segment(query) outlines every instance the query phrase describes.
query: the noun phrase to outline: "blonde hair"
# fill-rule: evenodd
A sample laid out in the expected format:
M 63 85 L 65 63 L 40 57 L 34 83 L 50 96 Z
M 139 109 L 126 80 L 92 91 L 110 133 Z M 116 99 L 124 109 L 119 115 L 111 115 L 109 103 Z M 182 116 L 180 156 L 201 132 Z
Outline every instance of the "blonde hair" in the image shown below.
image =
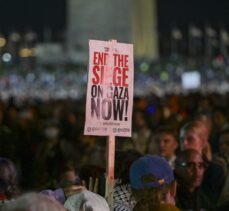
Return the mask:
M 202 153 L 204 157 L 208 160 L 211 160 L 212 158 L 212 154 L 210 146 L 208 141 L 209 135 L 209 128 L 204 122 L 204 121 L 198 119 L 187 123 L 181 128 L 180 133 L 180 138 L 182 139 L 185 133 L 186 134 L 190 131 L 195 131 L 199 137 L 202 141 L 203 142 L 203 146 Z

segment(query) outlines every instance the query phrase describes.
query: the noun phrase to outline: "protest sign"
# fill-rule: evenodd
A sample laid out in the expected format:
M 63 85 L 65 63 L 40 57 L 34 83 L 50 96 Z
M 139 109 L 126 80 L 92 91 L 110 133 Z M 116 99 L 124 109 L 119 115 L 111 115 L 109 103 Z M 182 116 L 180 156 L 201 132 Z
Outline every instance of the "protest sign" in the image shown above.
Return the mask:
M 133 96 L 133 83 L 134 75 L 133 52 L 133 45 L 129 44 L 119 43 L 115 41 L 107 41 L 89 40 L 89 59 L 88 82 L 87 87 L 86 110 L 86 118 L 84 130 L 84 135 L 111 136 L 116 136 L 131 137 L 132 130 L 131 126 L 132 118 Z

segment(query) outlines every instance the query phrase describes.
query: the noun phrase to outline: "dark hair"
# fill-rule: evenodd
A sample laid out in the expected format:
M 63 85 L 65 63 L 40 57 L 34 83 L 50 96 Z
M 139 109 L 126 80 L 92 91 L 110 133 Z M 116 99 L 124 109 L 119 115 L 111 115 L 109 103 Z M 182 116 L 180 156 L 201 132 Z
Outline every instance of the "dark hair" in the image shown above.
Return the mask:
M 79 177 L 79 168 L 71 162 L 68 162 L 62 166 L 61 167 L 60 174 L 58 176 L 59 185 L 60 187 L 64 187 L 70 185 L 81 185 L 81 181 Z M 73 181 L 66 180 L 65 176 L 66 172 L 68 172 L 69 171 L 73 171 L 76 177 L 77 178 Z
M 12 161 L 6 158 L 0 157 L 0 175 L 1 187 L 0 185 L 1 190 L 9 199 L 17 195 L 18 193 L 18 180 L 16 167 Z
M 159 127 L 155 130 L 155 134 L 156 140 L 158 136 L 165 133 L 165 134 L 169 134 L 173 136 L 176 141 L 178 142 L 178 133 L 176 129 L 170 126 L 164 125 Z
M 115 171 L 116 175 L 116 178 L 121 180 L 121 184 L 128 184 L 130 183 L 129 176 L 129 170 L 132 163 L 136 160 L 142 156 L 143 155 L 135 150 L 126 150 L 128 151 L 123 151 L 118 153 L 116 159 L 117 162 Z

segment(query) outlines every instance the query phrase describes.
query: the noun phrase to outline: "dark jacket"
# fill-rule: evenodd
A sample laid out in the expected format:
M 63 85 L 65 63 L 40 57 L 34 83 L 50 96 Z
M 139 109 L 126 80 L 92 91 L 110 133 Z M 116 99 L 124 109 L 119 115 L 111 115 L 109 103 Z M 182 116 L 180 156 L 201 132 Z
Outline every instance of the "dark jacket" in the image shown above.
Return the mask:
M 202 184 L 201 185 L 203 190 L 208 197 L 212 202 L 217 203 L 218 200 L 225 182 L 225 173 L 223 168 L 219 164 L 212 162 L 208 162 L 208 166 L 205 172 Z
M 186 210 L 195 211 L 217 211 L 217 210 L 210 200 L 207 197 L 201 189 L 198 189 L 193 192 L 189 192 L 186 188 L 180 185 L 179 184 L 177 188 L 176 201 L 176 206 L 180 209 L 186 211 Z

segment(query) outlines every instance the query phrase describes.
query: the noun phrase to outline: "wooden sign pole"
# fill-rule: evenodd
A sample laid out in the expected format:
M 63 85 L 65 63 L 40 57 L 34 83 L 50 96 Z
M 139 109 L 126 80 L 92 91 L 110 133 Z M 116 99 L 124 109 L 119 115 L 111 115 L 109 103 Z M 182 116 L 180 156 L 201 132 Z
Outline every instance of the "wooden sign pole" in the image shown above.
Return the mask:
M 114 175 L 115 157 L 115 136 L 113 135 L 111 136 L 109 136 L 107 140 L 107 160 L 106 177 L 106 191 L 105 196 L 109 205 L 111 211 L 113 210 L 113 197 L 114 179 Z
M 115 137 L 112 133 L 112 135 L 109 135 L 107 141 L 107 158 L 106 177 L 106 191 L 105 195 L 111 211 L 113 210 L 113 197 L 114 181 L 114 176 L 115 158 Z M 113 51 L 112 47 L 117 43 L 117 40 L 111 39 L 109 41 L 111 49 L 109 49 L 109 51 Z M 112 61 L 108 61 L 109 64 Z

